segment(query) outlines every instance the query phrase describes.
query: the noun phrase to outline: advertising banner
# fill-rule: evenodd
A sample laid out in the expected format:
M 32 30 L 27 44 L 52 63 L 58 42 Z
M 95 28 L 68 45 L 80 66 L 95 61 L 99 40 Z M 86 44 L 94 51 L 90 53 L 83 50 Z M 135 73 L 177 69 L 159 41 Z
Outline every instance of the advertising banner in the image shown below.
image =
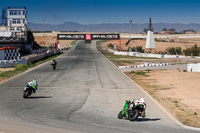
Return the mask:
M 57 36 L 58 40 L 85 40 L 85 34 L 58 34 Z
M 58 34 L 57 37 L 58 40 L 118 40 L 120 39 L 120 35 L 118 34 Z

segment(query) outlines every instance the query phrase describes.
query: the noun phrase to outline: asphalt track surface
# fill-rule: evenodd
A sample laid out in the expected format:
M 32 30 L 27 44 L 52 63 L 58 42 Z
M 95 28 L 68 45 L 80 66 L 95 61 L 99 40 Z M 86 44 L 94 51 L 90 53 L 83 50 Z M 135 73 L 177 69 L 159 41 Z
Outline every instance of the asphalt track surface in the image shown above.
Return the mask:
M 200 131 L 186 129 L 178 124 L 165 112 L 145 93 L 117 68 L 100 53 L 96 48 L 96 43 L 86 44 L 81 40 L 77 45 L 76 49 L 72 50 L 57 58 L 58 65 L 56 70 L 54 72 L 52 69 L 49 62 L 41 65 L 0 85 L 0 132 L 9 133 L 69 133 L 78 133 L 82 132 L 95 133 L 109 132 L 110 133 L 161 133 L 196 133 Z M 142 97 L 146 98 L 147 104 L 147 118 L 140 118 L 136 121 L 132 122 L 123 118 L 122 120 L 117 119 L 118 112 L 123 108 L 125 100 L 133 98 L 138 99 Z M 37 92 L 26 99 L 22 99 L 22 94 L 25 83 L 33 78 L 37 79 L 39 84 Z

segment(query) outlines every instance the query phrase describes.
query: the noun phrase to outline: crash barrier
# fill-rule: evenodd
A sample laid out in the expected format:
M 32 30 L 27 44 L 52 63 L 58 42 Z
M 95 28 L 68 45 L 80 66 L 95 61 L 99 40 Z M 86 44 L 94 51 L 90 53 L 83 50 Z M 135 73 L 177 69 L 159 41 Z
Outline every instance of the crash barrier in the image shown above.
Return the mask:
M 130 52 L 116 51 L 109 48 L 108 47 L 108 51 L 115 54 L 116 55 L 121 55 L 134 56 L 139 57 L 154 58 L 200 58 L 199 56 L 194 57 L 190 56 L 175 55 L 170 55 L 162 54 L 158 54 L 144 53 L 134 52 Z
M 187 71 L 190 72 L 200 72 L 200 63 L 196 63 L 198 64 L 187 64 Z
M 144 63 L 144 64 L 132 66 L 119 66 L 119 68 L 132 68 L 145 67 L 149 67 L 162 66 L 167 66 L 170 64 L 166 63 L 160 63 L 156 64 L 154 63 L 150 64 L 148 63 Z
M 21 64 L 28 65 L 29 62 L 32 63 L 36 62 L 45 58 L 52 56 L 56 54 L 61 53 L 61 51 L 59 50 L 55 50 L 53 51 L 48 53 L 40 54 L 42 55 L 37 55 L 33 57 L 20 59 L 21 60 L 0 60 L 0 68 L 13 67 L 14 67 L 18 64 Z
M 54 50 L 54 51 L 46 53 L 32 57 L 31 57 L 27 59 L 29 63 L 30 62 L 33 63 L 43 59 L 51 56 L 57 54 L 61 52 L 61 50 Z

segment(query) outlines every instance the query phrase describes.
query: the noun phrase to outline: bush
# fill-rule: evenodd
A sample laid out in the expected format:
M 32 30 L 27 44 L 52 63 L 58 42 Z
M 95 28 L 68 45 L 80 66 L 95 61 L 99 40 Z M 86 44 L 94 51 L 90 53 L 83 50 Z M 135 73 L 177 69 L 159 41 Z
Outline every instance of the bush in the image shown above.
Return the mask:
M 170 47 L 165 50 L 168 54 L 174 55 L 179 54 L 179 55 L 182 54 L 182 51 L 181 47 Z
M 114 48 L 114 45 L 111 43 L 109 43 L 108 46 L 110 48 Z
M 26 70 L 28 68 L 27 65 L 22 64 L 18 64 L 15 68 L 15 70 Z
M 145 75 L 146 73 L 144 71 L 140 71 L 135 74 L 140 75 L 146 76 Z
M 137 47 L 133 47 L 132 50 L 132 51 L 137 52 L 144 53 L 144 49 L 142 49 L 142 46 L 135 46 Z
M 189 48 L 183 51 L 184 52 L 186 56 L 199 56 L 200 54 L 200 48 L 196 46 L 198 45 L 195 44 L 192 48 Z
M 135 73 L 135 71 L 131 71 L 130 74 Z

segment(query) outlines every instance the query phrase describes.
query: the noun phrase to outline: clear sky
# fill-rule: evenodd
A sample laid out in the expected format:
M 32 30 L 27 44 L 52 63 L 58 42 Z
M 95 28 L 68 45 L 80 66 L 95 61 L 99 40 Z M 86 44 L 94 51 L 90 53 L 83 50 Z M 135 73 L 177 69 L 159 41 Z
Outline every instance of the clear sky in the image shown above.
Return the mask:
M 163 22 L 164 23 L 181 23 L 185 24 L 192 23 L 200 23 L 200 0 L 0 0 L 0 10 L 9 6 L 12 7 L 26 7 L 28 11 L 28 21 L 36 23 L 43 23 L 43 19 L 45 20 L 44 23 L 53 24 L 61 24 L 66 21 L 77 22 L 83 24 L 89 24 L 112 23 L 127 23 L 131 20 L 133 20 L 133 23 L 146 23 L 149 21 L 149 17 L 152 17 L 152 22 L 155 23 Z

